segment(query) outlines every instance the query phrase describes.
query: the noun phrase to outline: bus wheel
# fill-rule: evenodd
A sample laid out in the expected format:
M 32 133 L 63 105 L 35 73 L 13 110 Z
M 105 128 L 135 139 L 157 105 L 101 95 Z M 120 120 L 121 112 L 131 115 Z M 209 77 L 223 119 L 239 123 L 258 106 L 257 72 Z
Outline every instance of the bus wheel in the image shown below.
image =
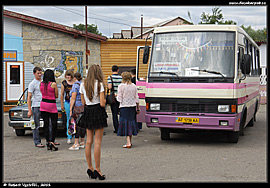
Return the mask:
M 244 113 L 244 115 L 240 122 L 239 133 L 240 136 L 244 136 L 244 127 L 246 120 L 247 114 L 247 110 L 245 110 Z
M 228 132 L 227 135 L 227 142 L 232 143 L 237 143 L 239 138 L 239 131 L 235 132 Z
M 161 134 L 161 140 L 170 140 L 170 130 L 165 128 L 160 128 Z
M 255 114 L 254 116 L 249 122 L 247 125 L 247 127 L 253 127 L 254 125 L 255 117 L 256 119 Z

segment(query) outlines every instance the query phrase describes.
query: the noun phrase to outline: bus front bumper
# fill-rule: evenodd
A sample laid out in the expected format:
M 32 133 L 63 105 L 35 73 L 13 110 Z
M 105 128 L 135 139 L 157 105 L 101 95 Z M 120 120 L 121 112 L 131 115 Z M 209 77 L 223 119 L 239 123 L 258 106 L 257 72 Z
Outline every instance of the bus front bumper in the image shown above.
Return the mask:
M 240 119 L 241 112 L 240 114 L 183 114 L 171 114 L 173 113 L 162 114 L 153 112 L 145 114 L 147 128 L 148 127 L 168 128 L 177 129 L 190 129 L 213 130 L 235 131 L 239 131 Z

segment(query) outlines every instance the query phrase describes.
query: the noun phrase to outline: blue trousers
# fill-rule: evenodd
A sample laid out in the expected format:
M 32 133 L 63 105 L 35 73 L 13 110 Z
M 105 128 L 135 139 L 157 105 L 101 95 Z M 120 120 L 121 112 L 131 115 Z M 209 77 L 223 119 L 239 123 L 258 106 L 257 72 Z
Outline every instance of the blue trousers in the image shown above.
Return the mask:
M 66 112 L 67 120 L 67 125 L 66 123 L 67 129 L 67 133 L 66 131 L 67 137 L 67 139 L 72 139 L 72 135 L 70 135 L 68 134 L 68 130 L 70 115 L 70 103 L 65 101 L 64 103 L 64 107 Z
M 36 125 L 35 129 L 31 130 L 33 131 L 33 136 L 34 144 L 37 145 L 41 143 L 41 140 L 39 135 L 40 119 L 40 107 L 32 107 L 33 117 L 34 117 L 35 127 Z

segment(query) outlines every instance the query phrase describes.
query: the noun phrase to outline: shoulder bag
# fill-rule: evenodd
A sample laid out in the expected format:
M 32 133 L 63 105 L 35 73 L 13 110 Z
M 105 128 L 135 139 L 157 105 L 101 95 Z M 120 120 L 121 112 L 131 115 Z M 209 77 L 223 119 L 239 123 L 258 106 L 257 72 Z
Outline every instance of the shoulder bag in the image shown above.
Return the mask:
M 107 88 L 106 100 L 106 104 L 114 104 L 116 101 L 114 87 L 112 76 L 110 76 L 112 83 L 111 93 L 109 95 L 109 89 Z

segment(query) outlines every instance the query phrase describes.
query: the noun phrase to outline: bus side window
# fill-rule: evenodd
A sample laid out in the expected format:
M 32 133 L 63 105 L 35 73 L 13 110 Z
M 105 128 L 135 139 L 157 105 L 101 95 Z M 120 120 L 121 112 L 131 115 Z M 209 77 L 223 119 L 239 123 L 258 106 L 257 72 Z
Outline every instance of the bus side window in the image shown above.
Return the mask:
M 148 62 L 147 64 L 143 64 L 143 58 L 144 48 L 142 47 L 141 49 L 140 47 L 137 56 L 138 54 L 138 56 L 137 73 L 136 71 L 137 76 L 137 80 L 140 81 L 146 81 L 147 77 L 148 68 L 149 64 L 149 59 L 150 59 L 149 57 Z M 150 53 L 151 51 L 151 47 L 149 52 Z
M 258 70 L 256 58 L 256 50 L 254 46 L 253 47 L 252 51 L 253 49 L 253 76 L 258 76 Z
M 241 62 L 243 61 L 244 49 L 243 47 L 238 47 L 238 69 L 240 69 Z
M 251 60 L 250 67 L 251 65 L 250 70 L 251 70 L 249 75 L 252 76 L 254 76 L 254 69 L 255 69 L 253 65 L 253 55 L 254 57 L 253 52 L 253 47 L 251 43 L 250 45 L 249 50 L 250 58 L 251 56 Z
M 260 51 L 258 50 L 256 50 L 257 54 L 256 52 L 256 57 L 257 61 L 255 62 L 257 62 L 258 74 L 259 75 L 261 75 L 260 60 Z
M 246 54 L 248 54 L 248 50 L 249 50 L 248 46 L 250 45 L 248 45 L 249 43 L 247 39 L 245 41 L 245 50 Z

